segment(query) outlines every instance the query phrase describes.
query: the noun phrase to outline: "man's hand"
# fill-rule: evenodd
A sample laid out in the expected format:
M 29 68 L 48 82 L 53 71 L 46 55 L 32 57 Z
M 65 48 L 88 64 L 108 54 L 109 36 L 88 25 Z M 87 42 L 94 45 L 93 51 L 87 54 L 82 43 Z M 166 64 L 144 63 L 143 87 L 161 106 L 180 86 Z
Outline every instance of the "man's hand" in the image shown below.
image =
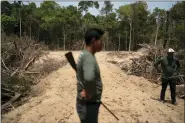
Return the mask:
M 88 92 L 83 89 L 80 94 L 82 98 L 86 98 L 84 99 L 89 100 L 93 97 L 87 93 Z
M 178 76 L 180 74 L 178 72 L 174 72 L 172 76 Z
M 82 98 L 85 98 L 86 97 L 86 93 L 84 89 L 83 89 L 80 94 Z

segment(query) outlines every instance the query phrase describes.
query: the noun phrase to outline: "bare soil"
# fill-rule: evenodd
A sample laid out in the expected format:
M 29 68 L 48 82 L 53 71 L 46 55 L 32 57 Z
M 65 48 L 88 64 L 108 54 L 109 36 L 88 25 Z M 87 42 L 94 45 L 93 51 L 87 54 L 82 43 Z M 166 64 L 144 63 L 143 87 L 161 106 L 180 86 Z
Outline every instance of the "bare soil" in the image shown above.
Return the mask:
M 142 77 L 132 76 L 134 75 L 128 75 L 122 71 L 119 67 L 114 64 L 107 62 L 107 58 L 109 57 L 108 52 L 96 53 L 96 57 L 100 67 L 103 84 L 103 91 L 102 100 L 115 114 L 121 121 L 117 121 L 103 106 L 100 107 L 99 118 L 99 123 L 129 123 L 134 122 L 151 123 L 184 123 L 184 100 L 180 99 L 177 99 L 179 106 L 175 106 L 170 104 L 170 93 L 169 88 L 166 93 L 166 98 L 167 102 L 164 104 L 158 101 L 159 96 L 161 88 L 160 85 L 153 84 Z M 2 116 L 2 122 L 5 123 L 64 123 L 78 123 L 80 122 L 77 114 L 75 105 L 76 101 L 76 77 L 75 72 L 68 64 L 63 67 L 55 71 L 50 74 L 39 83 L 33 87 L 31 94 L 32 96 L 28 102 L 21 106 Z M 67 52 L 49 52 L 48 57 L 59 59 L 65 59 L 64 54 Z M 79 55 L 79 51 L 73 52 L 76 62 Z

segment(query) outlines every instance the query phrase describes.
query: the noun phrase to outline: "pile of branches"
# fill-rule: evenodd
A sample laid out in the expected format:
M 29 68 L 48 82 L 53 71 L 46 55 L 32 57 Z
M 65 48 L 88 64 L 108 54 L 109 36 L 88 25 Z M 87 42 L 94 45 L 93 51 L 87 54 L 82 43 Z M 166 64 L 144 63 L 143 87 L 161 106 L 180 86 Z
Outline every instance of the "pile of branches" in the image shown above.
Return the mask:
M 179 50 L 176 55 L 177 58 L 179 59 L 181 68 L 180 71 L 181 74 L 185 75 L 185 50 Z M 185 80 L 185 77 L 182 78 Z
M 1 39 L 1 86 L 2 106 L 2 110 L 5 109 L 10 106 L 10 104 L 16 100 L 25 93 L 30 90 L 30 86 L 32 83 L 32 79 L 26 73 L 28 69 L 36 59 L 38 59 L 42 54 L 43 56 L 43 50 L 45 47 L 37 42 L 37 41 L 30 40 L 28 37 L 24 37 L 20 38 L 14 35 L 10 36 L 6 36 L 5 34 L 2 34 Z
M 142 47 L 142 49 L 148 49 L 144 51 L 148 52 L 144 55 L 138 58 L 134 58 L 130 59 L 132 60 L 131 68 L 127 71 L 131 74 L 138 76 L 142 76 L 147 79 L 153 82 L 158 83 L 159 83 L 160 73 L 157 73 L 154 68 L 153 70 L 153 65 L 154 61 L 155 61 L 161 57 L 164 53 L 164 50 L 160 49 L 162 48 L 155 49 L 157 48 L 150 46 L 152 45 L 144 44 L 140 44 L 138 45 Z
M 180 73 L 184 76 L 180 76 L 178 79 L 177 83 L 178 85 L 176 87 L 177 93 L 178 95 L 177 96 L 181 98 L 185 99 L 184 89 L 185 79 L 185 50 L 179 50 L 176 55 L 176 56 L 179 60 L 180 62 L 180 67 L 181 65 L 180 69 Z
M 147 54 L 142 56 L 138 58 L 134 58 L 130 60 L 132 60 L 131 68 L 128 70 L 130 74 L 136 75 L 138 76 L 142 76 L 147 79 L 158 84 L 160 83 L 160 81 L 161 73 L 156 73 L 158 72 L 154 69 L 153 65 L 156 60 L 161 58 L 162 57 L 166 55 L 166 49 L 162 49 L 162 47 L 157 47 L 157 48 L 150 46 L 152 45 L 144 44 L 138 44 L 141 46 L 148 49 L 147 52 L 148 52 Z M 184 64 L 185 64 L 183 61 L 185 60 L 184 54 L 183 52 L 185 51 L 178 51 L 175 55 L 180 61 L 181 66 L 181 70 L 180 72 L 182 75 L 177 80 L 177 84 L 184 84 L 184 80 L 183 76 L 184 74 L 185 76 L 185 68 Z

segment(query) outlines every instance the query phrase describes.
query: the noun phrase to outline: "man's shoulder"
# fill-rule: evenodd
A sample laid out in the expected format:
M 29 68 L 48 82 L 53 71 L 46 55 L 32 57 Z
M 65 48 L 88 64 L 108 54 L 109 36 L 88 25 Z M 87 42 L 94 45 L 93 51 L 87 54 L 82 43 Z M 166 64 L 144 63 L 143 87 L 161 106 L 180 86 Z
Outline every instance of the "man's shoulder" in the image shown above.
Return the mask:
M 78 64 L 81 64 L 82 61 L 85 53 L 84 51 L 81 51 L 79 56 L 78 59 Z
M 80 55 L 79 57 L 83 60 L 88 60 L 93 61 L 94 59 L 93 55 L 88 52 L 84 50 L 83 50 Z

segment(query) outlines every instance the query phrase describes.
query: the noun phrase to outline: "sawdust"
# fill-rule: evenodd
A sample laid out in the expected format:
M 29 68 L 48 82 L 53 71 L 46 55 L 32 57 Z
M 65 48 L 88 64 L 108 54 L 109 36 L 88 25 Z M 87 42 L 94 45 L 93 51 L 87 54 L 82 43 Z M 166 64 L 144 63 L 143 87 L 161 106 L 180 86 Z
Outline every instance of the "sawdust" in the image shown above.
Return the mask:
M 178 99 L 177 100 L 180 106 L 174 106 L 167 102 L 164 104 L 156 100 L 158 99 L 161 87 L 158 85 L 149 82 L 142 77 L 138 77 L 130 75 L 125 74 L 119 67 L 113 64 L 107 62 L 106 59 L 108 57 L 107 52 L 101 52 L 96 55 L 100 67 L 102 79 L 104 84 L 103 88 L 103 92 L 102 101 L 114 112 L 117 117 L 119 117 L 120 121 L 116 121 L 116 120 L 104 107 L 100 106 L 99 119 L 99 123 L 124 123 L 136 122 L 157 123 L 161 122 L 164 123 L 184 123 L 184 100 Z M 72 123 L 80 123 L 77 115 L 75 106 L 76 98 L 76 80 L 75 71 L 67 63 L 67 65 L 52 73 L 48 76 L 40 81 L 41 82 L 34 87 L 32 92 L 34 96 L 25 104 L 6 114 L 2 116 L 2 122 L 5 123 L 61 123 L 65 122 Z M 63 59 L 66 52 L 51 52 L 49 57 L 59 58 Z M 169 89 L 166 93 L 167 100 L 170 100 L 170 94 Z M 76 61 L 80 52 L 73 52 Z

